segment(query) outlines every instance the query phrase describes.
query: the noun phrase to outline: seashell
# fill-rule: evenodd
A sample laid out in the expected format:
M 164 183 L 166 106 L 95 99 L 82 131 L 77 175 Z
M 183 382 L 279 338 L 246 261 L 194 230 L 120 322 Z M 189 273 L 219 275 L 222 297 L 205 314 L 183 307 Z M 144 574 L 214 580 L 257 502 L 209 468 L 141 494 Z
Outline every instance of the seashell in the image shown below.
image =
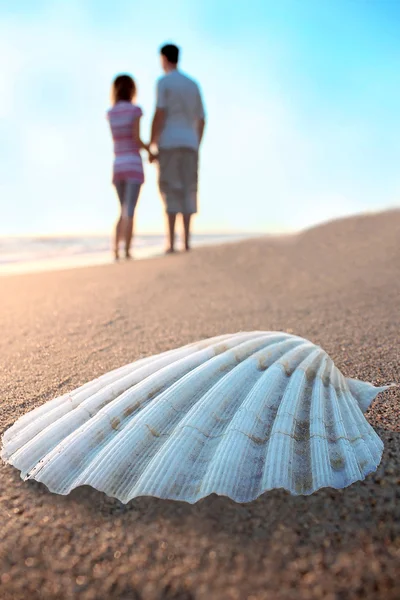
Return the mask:
M 383 443 L 363 415 L 376 395 L 387 388 L 344 377 L 321 348 L 302 338 L 284 333 L 255 331 L 219 336 L 139 360 L 102 376 L 65 395 L 50 401 L 21 417 L 3 436 L 2 458 L 20 470 L 22 479 L 34 479 L 45 484 L 52 493 L 67 494 L 78 486 L 89 485 L 125 503 L 138 496 L 151 496 L 193 503 L 212 493 L 227 496 L 238 502 L 249 502 L 271 488 L 283 488 L 293 494 L 310 494 L 322 487 L 342 488 L 363 479 L 380 465 Z

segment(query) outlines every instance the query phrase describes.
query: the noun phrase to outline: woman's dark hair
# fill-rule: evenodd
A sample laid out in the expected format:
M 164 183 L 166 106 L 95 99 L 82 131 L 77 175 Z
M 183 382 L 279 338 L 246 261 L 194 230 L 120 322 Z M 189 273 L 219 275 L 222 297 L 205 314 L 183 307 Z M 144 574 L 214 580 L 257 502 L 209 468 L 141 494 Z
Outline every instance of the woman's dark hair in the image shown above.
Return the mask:
M 176 65 L 178 63 L 179 57 L 179 48 L 175 45 L 171 44 L 167 44 L 161 48 L 161 54 L 166 57 L 169 63 Z
M 134 81 L 131 76 L 124 74 L 116 77 L 113 83 L 112 90 L 112 97 L 113 105 L 119 101 L 132 101 L 136 94 L 136 86 Z

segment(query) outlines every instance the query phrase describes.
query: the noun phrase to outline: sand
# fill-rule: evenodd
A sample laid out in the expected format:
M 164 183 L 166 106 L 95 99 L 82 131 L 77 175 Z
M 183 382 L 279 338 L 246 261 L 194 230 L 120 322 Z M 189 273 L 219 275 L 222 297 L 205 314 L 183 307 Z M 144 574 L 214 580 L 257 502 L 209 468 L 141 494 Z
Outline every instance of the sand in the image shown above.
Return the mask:
M 5 277 L 0 279 L 1 433 L 26 411 L 107 371 L 144 356 L 213 335 L 240 330 L 282 330 L 302 335 L 323 346 L 345 375 L 368 380 L 376 384 L 400 382 L 399 353 L 400 301 L 400 211 L 331 222 L 294 237 L 246 241 L 157 259 L 77 270 Z M 265 494 L 253 503 L 239 506 L 227 498 L 208 497 L 194 506 L 149 498 L 136 499 L 125 506 L 86 486 L 65 497 L 50 494 L 42 484 L 21 481 L 18 472 L 8 465 L 0 465 L 0 598 L 5 599 L 35 598 L 124 599 L 247 599 L 398 599 L 400 595 L 400 393 L 394 388 L 379 396 L 366 416 L 385 442 L 384 460 L 375 474 L 343 491 L 322 490 L 310 497 L 292 497 L 280 490 Z

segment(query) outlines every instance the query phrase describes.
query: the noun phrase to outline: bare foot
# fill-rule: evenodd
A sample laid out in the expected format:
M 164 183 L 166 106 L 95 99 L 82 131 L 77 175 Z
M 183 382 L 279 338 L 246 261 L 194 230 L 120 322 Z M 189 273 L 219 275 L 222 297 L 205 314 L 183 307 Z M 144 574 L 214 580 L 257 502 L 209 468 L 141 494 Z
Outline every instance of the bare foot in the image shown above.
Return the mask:
M 128 260 L 131 260 L 133 258 L 129 250 L 126 250 L 125 254 L 125 258 Z
M 114 250 L 114 260 L 117 261 L 119 260 L 119 254 L 118 250 Z
M 168 248 L 165 252 L 165 254 L 171 254 L 175 252 L 174 248 Z

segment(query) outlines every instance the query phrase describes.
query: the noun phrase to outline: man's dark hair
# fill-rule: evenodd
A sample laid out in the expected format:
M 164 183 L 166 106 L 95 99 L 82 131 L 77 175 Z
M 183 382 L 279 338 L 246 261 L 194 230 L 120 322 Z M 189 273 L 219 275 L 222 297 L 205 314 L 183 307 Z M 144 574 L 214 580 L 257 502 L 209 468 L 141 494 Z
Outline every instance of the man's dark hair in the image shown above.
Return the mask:
M 161 49 L 161 54 L 166 57 L 169 63 L 176 65 L 178 63 L 179 57 L 179 49 L 176 45 L 170 44 L 166 44 L 168 45 L 164 45 Z

